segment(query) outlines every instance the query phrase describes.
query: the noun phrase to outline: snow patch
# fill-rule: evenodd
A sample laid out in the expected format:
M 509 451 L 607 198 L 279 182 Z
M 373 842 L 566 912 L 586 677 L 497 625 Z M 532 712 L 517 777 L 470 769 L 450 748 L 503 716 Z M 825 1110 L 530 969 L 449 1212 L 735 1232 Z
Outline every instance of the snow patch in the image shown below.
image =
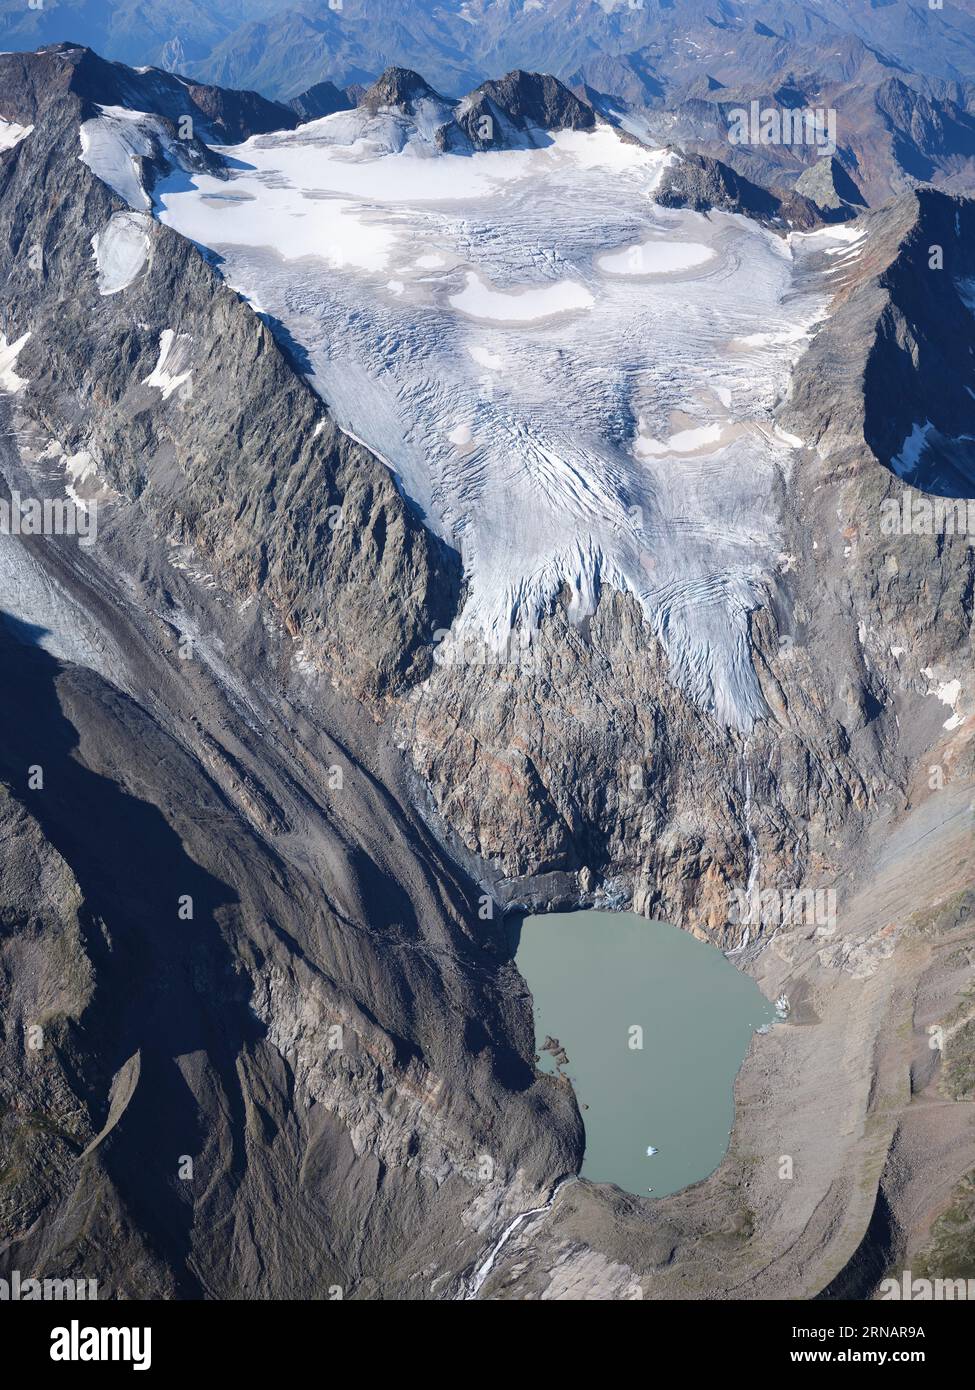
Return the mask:
M 13 148 L 33 132 L 35 126 L 31 125 L 25 127 L 15 122 L 10 122 L 0 119 L 0 152 L 7 151 Z
M 940 681 L 927 693 L 935 695 L 940 702 L 948 707 L 952 712 L 949 718 L 944 721 L 943 726 L 946 730 L 953 730 L 965 722 L 965 716 L 959 713 L 957 707 L 963 689 L 958 678 L 948 681 Z M 921 673 L 930 681 L 935 679 L 934 673 L 931 668 L 923 668 Z
M 149 230 L 151 223 L 147 215 L 131 212 L 116 212 L 112 217 L 106 227 L 92 238 L 91 243 L 98 270 L 98 286 L 100 295 L 109 296 L 127 289 L 141 275 L 148 261 L 150 243 Z
M 0 331 L 0 390 L 16 394 L 29 384 L 27 380 L 18 376 L 14 369 L 19 355 L 32 334 L 28 331 L 15 342 L 9 344 L 5 335 Z
M 471 444 L 473 437 L 473 432 L 470 424 L 465 422 L 459 425 L 448 434 L 449 441 L 459 448 L 465 448 Z
M 915 423 L 910 434 L 904 441 L 898 455 L 891 459 L 891 468 L 899 478 L 907 478 L 913 474 L 919 465 L 927 443 L 929 432 L 935 428 L 932 422 L 927 421 L 923 424 Z
M 503 371 L 504 361 L 501 355 L 493 352 L 478 344 L 467 344 L 467 350 L 472 360 L 479 365 L 491 371 Z
M 593 294 L 582 285 L 572 281 L 562 281 L 535 288 L 526 286 L 512 291 L 501 291 L 489 286 L 474 272 L 467 272 L 464 290 L 450 298 L 451 306 L 473 318 L 496 323 L 531 323 L 541 321 L 554 315 L 590 308 L 595 301 Z
M 164 401 L 168 400 L 172 394 L 190 380 L 192 373 L 189 363 L 189 345 L 192 339 L 186 334 L 177 335 L 173 329 L 166 329 L 160 334 L 159 354 L 157 362 L 151 374 L 143 380 L 143 384 L 160 389 Z
M 67 479 L 66 490 L 69 497 L 74 503 L 87 511 L 90 498 L 85 497 L 82 490 L 97 477 L 97 465 L 88 451 L 81 451 L 76 454 L 67 457 L 63 460 Z
M 669 242 L 665 240 L 649 240 L 628 248 L 599 257 L 596 263 L 599 269 L 607 274 L 634 277 L 670 274 L 698 267 L 714 259 L 714 251 L 709 246 L 684 242 Z

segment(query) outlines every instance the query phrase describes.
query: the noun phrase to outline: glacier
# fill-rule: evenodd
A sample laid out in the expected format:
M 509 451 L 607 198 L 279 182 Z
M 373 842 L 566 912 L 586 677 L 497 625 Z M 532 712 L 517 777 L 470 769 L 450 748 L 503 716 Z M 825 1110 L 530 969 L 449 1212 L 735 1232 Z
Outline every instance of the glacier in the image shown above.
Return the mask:
M 456 630 L 504 652 L 516 633 L 530 637 L 558 594 L 568 595 L 572 618 L 584 620 L 607 585 L 634 595 L 667 656 L 673 682 L 723 723 L 746 731 L 766 711 L 749 652 L 749 618 L 779 583 L 781 487 L 803 444 L 775 426 L 795 364 L 824 316 L 831 291 L 823 254 L 859 252 L 847 229 L 786 236 L 739 215 L 662 208 L 652 196 L 674 152 L 646 147 L 603 124 L 593 131 L 534 132 L 524 148 L 449 153 L 435 143 L 436 111 L 416 119 L 391 109 L 345 112 L 219 150 L 226 172 L 176 171 L 151 191 L 155 216 L 213 253 L 227 282 L 303 349 L 309 381 L 344 429 L 383 459 L 428 526 L 461 552 L 468 586 Z M 104 148 L 109 121 L 131 149 L 131 131 L 113 111 L 88 144 L 120 189 L 122 159 Z

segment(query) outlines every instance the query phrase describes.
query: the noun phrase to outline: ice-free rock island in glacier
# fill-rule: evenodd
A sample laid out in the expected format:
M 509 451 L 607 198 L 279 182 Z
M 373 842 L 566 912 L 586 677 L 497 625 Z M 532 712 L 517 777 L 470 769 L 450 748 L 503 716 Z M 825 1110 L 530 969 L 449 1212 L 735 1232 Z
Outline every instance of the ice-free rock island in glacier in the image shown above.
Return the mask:
M 785 237 L 739 215 L 663 209 L 652 192 L 674 154 L 622 140 L 612 128 L 528 133 L 521 148 L 448 153 L 436 139 L 437 111 L 382 108 L 344 112 L 223 150 L 228 175 L 182 172 L 153 190 L 159 218 L 218 255 L 227 281 L 285 329 L 307 354 L 309 376 L 342 425 L 390 464 L 430 526 L 461 550 L 470 586 L 459 629 L 499 645 L 531 625 L 564 585 L 580 618 L 590 611 L 600 584 L 633 592 L 667 652 L 674 680 L 721 719 L 746 729 L 764 707 L 748 654 L 748 616 L 774 586 L 779 546 L 776 495 L 799 442 L 775 429 L 775 412 L 788 393 L 791 369 L 824 311 L 829 281 L 805 272 L 813 247 L 821 254 L 831 234 Z

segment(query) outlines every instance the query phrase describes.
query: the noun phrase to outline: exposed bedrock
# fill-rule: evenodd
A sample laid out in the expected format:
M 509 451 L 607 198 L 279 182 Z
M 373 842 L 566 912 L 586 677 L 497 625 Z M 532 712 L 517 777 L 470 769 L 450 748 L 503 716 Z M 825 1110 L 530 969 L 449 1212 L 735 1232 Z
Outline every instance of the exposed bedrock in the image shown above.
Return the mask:
M 965 728 L 945 734 L 944 688 L 958 678 L 965 711 L 972 707 L 974 550 L 963 528 L 890 535 L 886 514 L 924 497 L 896 476 L 876 441 L 885 428 L 902 442 L 924 401 L 947 435 L 972 415 L 965 354 L 949 353 L 939 326 L 973 317 L 962 301 L 970 251 L 961 245 L 973 205 L 935 193 L 911 196 L 868 219 L 867 252 L 840 273 L 833 309 L 797 368 L 780 420 L 808 444 L 787 481 L 781 507 L 783 539 L 777 574 L 750 619 L 750 645 L 767 712 L 748 736 L 726 729 L 673 688 L 666 657 L 628 598 L 605 590 L 595 614 L 581 627 L 568 622 L 565 602 L 556 602 L 530 645 L 500 664 L 475 646 L 472 660 L 437 663 L 429 680 L 402 700 L 399 724 L 438 817 L 495 871 L 495 889 L 504 901 L 632 901 L 638 910 L 678 920 L 729 945 L 742 943 L 743 931 L 728 915 L 729 898 L 754 875 L 762 888 L 841 884 L 862 853 L 861 838 L 871 826 L 893 822 L 909 803 L 913 779 L 931 750 L 967 738 Z M 898 352 L 889 332 L 893 319 L 917 350 L 918 369 L 892 401 L 877 360 Z M 915 261 L 937 232 L 944 244 L 945 271 L 921 271 Z M 934 276 L 930 298 L 915 288 L 922 273 Z M 926 395 L 925 361 L 930 361 L 932 394 Z
M 860 261 L 838 264 L 835 312 L 802 359 L 782 421 L 808 444 L 777 493 L 783 552 L 748 627 L 764 712 L 749 735 L 730 731 L 680 692 L 635 600 L 605 587 L 589 620 L 573 624 L 561 594 L 512 663 L 440 665 L 436 638 L 464 605 L 458 557 L 422 525 L 379 460 L 340 430 L 303 379 L 301 349 L 233 294 L 195 246 L 146 217 L 144 262 L 122 292 L 101 294 L 91 238 L 131 211 L 78 160 L 78 126 L 91 109 L 54 83 L 50 101 L 2 113 L 36 129 L 0 159 L 0 262 L 5 350 L 28 334 L 6 376 L 0 451 L 5 486 L 62 492 L 67 477 L 105 499 L 98 547 L 1 536 L 2 606 L 18 636 L 0 635 L 3 725 L 19 734 L 0 745 L 0 1019 L 0 1267 L 99 1278 L 104 1296 L 385 1297 L 800 1297 L 871 1284 L 880 1254 L 929 1250 L 971 1162 L 968 1011 L 957 1012 L 972 963 L 972 547 L 966 535 L 884 533 L 881 503 L 915 494 L 873 449 L 885 404 L 868 366 L 895 311 L 927 360 L 947 303 L 909 298 L 896 269 L 926 204 L 913 196 L 890 211 Z M 483 895 L 508 903 L 628 902 L 735 947 L 770 998 L 787 998 L 789 1023 L 755 1039 L 737 1086 L 738 1119 L 727 1159 L 711 1180 L 655 1205 L 577 1180 L 583 1127 L 570 1089 L 535 1073 L 531 1002 Z M 728 895 L 750 884 L 836 889 L 837 919 L 784 925 L 731 921 Z M 930 418 L 947 436 L 965 424 L 946 393 Z M 947 1046 L 933 1060 L 928 1029 L 942 1026 Z M 936 213 L 947 254 L 952 217 Z M 499 1249 L 514 1216 L 533 1212 Z M 896 428 L 913 429 L 914 400 Z

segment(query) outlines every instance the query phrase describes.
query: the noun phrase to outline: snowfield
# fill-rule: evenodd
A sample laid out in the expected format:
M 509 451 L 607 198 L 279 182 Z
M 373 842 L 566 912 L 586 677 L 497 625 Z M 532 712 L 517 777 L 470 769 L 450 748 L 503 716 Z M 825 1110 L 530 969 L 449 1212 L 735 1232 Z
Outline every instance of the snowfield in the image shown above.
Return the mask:
M 531 630 L 560 590 L 569 590 L 573 615 L 583 619 L 606 584 L 634 594 L 667 653 L 674 681 L 721 720 L 746 730 L 764 706 L 748 651 L 748 615 L 775 585 L 780 542 L 776 496 L 799 443 L 775 429 L 774 414 L 788 393 L 791 371 L 826 308 L 828 281 L 797 273 L 811 254 L 850 249 L 849 231 L 784 240 L 743 217 L 662 209 L 650 197 L 672 154 L 624 142 L 610 128 L 557 134 L 543 147 L 469 154 L 440 152 L 430 140 L 434 117 L 415 122 L 397 112 L 345 112 L 223 151 L 230 162 L 229 178 L 180 173 L 154 189 L 157 216 L 180 232 L 220 254 L 222 274 L 258 309 L 280 321 L 309 354 L 312 382 L 345 430 L 386 460 L 427 523 L 461 551 L 471 587 L 458 627 L 504 647 L 514 630 Z

